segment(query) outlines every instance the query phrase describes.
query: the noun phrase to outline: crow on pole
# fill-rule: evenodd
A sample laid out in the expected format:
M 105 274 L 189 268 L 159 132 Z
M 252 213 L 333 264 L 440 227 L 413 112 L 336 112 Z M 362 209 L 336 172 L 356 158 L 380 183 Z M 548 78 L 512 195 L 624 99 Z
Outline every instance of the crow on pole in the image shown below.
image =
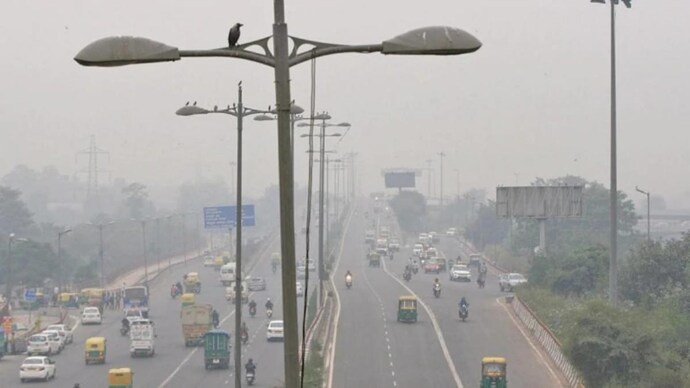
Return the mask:
M 230 48 L 235 47 L 239 39 L 240 35 L 240 27 L 244 25 L 240 23 L 237 23 L 231 27 L 228 34 L 228 44 Z

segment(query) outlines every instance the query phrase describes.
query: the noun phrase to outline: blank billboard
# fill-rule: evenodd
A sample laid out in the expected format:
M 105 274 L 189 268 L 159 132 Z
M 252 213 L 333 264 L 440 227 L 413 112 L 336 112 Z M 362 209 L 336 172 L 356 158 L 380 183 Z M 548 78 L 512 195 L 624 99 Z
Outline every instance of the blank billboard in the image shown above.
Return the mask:
M 496 195 L 496 208 L 497 216 L 508 218 L 518 217 L 539 218 L 562 217 L 582 217 L 583 201 L 583 186 L 527 186 L 525 187 L 498 187 Z
M 385 180 L 385 188 L 411 188 L 415 187 L 415 174 L 414 170 L 409 172 L 387 172 L 384 174 Z

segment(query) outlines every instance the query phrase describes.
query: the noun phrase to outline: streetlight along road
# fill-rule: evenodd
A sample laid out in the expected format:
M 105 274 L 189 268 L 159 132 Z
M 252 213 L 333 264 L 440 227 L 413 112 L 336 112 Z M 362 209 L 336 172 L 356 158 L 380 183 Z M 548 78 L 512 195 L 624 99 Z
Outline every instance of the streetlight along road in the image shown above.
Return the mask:
M 289 36 L 285 16 L 284 0 L 274 0 L 274 14 L 273 35 L 248 43 L 227 48 L 204 50 L 182 50 L 146 38 L 134 37 L 109 37 L 98 40 L 86 46 L 74 58 L 80 65 L 89 66 L 109 67 L 136 64 L 175 61 L 185 57 L 220 57 L 245 59 L 266 65 L 274 68 L 276 91 L 276 109 L 278 116 L 278 158 L 281 217 L 281 254 L 286 265 L 281 266 L 282 275 L 284 326 L 284 370 L 286 388 L 297 388 L 300 384 L 299 344 L 296 293 L 296 281 L 294 218 L 294 190 L 290 127 L 291 104 L 289 67 L 322 56 L 343 53 L 366 53 L 379 52 L 389 55 L 458 55 L 476 52 L 481 46 L 481 42 L 470 34 L 457 28 L 438 26 L 427 27 L 414 30 L 378 44 L 364 45 L 351 45 L 324 43 Z M 236 388 L 241 386 L 240 374 L 236 372 L 235 383 Z M 246 50 L 257 46 L 263 53 Z M 273 41 L 273 53 L 269 47 L 269 40 Z M 289 50 L 288 40 L 292 40 L 292 50 Z M 312 47 L 300 51 L 305 46 Z

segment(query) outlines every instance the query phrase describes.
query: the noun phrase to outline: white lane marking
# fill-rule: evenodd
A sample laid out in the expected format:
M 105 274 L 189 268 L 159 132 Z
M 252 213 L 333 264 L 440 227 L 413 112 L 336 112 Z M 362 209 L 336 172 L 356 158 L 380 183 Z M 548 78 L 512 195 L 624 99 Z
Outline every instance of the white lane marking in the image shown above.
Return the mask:
M 334 370 L 335 368 L 334 359 L 336 351 L 338 328 L 341 306 L 339 293 L 335 285 L 333 276 L 330 277 L 331 286 L 335 294 L 336 310 L 333 322 L 333 336 L 329 350 L 330 352 L 327 358 L 327 365 L 329 365 L 329 373 L 327 385 L 327 388 L 331 388 L 333 383 Z M 340 248 L 337 259 L 333 269 L 334 274 L 337 272 L 344 249 L 344 245 L 345 238 L 342 238 Z M 343 236 L 346 236 L 349 231 L 350 224 L 353 216 L 356 212 L 357 205 L 353 205 L 353 207 L 348 218 L 347 223 L 345 227 Z
M 464 388 L 464 387 L 448 349 L 442 332 L 434 314 L 424 301 L 406 285 L 389 271 L 386 266 L 385 260 L 382 260 L 383 265 L 382 267 L 387 274 L 409 292 L 416 297 L 418 301 L 426 311 L 432 322 L 433 327 L 450 371 L 456 384 L 457 388 Z
M 552 376 L 558 383 L 558 385 L 562 385 L 561 379 L 559 378 L 557 373 L 552 369 L 550 363 L 544 358 L 542 354 L 534 343 L 531 336 L 527 333 L 525 331 L 523 327 L 515 318 L 506 305 L 500 302 L 501 296 L 495 300 L 500 305 L 505 309 L 507 314 L 526 340 L 527 340 L 530 346 L 534 352 L 538 357 L 543 365 L 547 368 Z

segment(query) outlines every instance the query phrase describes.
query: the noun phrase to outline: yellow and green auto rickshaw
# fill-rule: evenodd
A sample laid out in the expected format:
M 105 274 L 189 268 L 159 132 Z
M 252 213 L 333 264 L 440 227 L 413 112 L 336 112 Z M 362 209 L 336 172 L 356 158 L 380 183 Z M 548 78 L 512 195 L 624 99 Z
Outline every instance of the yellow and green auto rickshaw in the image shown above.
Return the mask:
M 201 290 L 201 283 L 199 278 L 199 274 L 196 272 L 189 272 L 184 277 L 184 282 L 185 293 L 194 293 L 199 294 Z
M 182 307 L 195 304 L 195 294 L 191 293 L 184 293 L 180 298 L 182 306 Z
M 105 363 L 106 357 L 106 339 L 103 337 L 91 337 L 86 340 L 85 345 L 85 364 L 88 365 L 92 363 Z
M 481 362 L 482 364 L 482 371 L 481 388 L 507 388 L 507 363 L 505 357 L 484 357 Z
M 59 306 L 78 308 L 79 306 L 77 301 L 78 297 L 77 299 L 78 294 L 76 293 L 60 293 L 57 298 L 57 302 Z
M 114 368 L 109 370 L 108 377 L 108 388 L 133 388 L 133 373 L 130 368 Z
M 400 322 L 417 322 L 417 298 L 413 296 L 400 296 L 398 303 L 398 315 L 397 320 Z

